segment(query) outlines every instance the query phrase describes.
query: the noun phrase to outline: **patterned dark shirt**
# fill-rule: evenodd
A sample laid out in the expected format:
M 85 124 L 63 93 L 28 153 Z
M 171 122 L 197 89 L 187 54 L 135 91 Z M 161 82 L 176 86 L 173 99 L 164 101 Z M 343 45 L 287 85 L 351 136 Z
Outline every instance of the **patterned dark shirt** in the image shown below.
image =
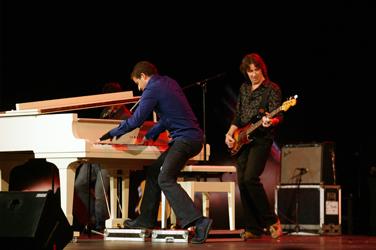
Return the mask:
M 237 102 L 237 106 L 235 116 L 232 122 L 235 125 L 240 128 L 251 122 L 253 123 L 262 118 L 262 114 L 260 108 L 263 108 L 265 112 L 271 112 L 276 109 L 280 107 L 282 102 L 282 94 L 279 85 L 270 81 L 264 81 L 256 90 L 252 91 L 250 83 L 243 83 L 240 88 Z M 270 91 L 269 92 L 264 108 L 263 101 L 263 97 L 266 91 Z M 283 115 L 280 111 L 276 116 L 279 116 L 282 121 Z M 269 90 L 269 86 L 272 88 Z

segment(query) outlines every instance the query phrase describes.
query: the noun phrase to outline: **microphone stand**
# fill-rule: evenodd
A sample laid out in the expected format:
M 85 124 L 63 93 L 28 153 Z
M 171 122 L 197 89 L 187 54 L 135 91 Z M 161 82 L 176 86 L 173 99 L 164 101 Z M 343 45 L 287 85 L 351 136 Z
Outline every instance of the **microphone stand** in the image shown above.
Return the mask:
M 182 89 L 186 89 L 197 85 L 200 86 L 201 86 L 202 91 L 202 95 L 203 117 L 203 136 L 204 154 L 204 163 L 208 162 L 207 161 L 207 155 L 206 144 L 207 140 L 206 135 L 206 102 L 207 84 L 208 82 L 224 76 L 226 73 L 223 72 L 223 73 L 218 74 L 202 80 L 186 86 Z
M 297 176 L 297 188 L 296 192 L 295 207 L 295 228 L 294 228 L 296 233 L 298 234 L 300 232 L 299 219 L 299 199 L 300 187 L 302 179 L 302 175 L 306 174 L 305 173 L 301 168 L 300 171 L 298 175 Z
M 299 218 L 299 209 L 300 211 L 299 204 L 300 188 L 302 180 L 302 176 L 307 173 L 307 170 L 304 168 L 295 168 L 300 172 L 291 178 L 297 178 L 296 182 L 297 186 L 295 194 L 295 225 L 294 229 L 295 231 L 294 233 L 290 233 L 291 236 L 293 234 L 298 235 L 317 235 L 313 233 L 304 233 L 300 231 Z

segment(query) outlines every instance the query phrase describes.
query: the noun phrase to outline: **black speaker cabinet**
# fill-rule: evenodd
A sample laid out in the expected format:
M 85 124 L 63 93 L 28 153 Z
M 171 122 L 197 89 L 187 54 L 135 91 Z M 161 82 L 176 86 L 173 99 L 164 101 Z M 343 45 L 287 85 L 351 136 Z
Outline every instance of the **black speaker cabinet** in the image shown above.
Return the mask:
M 326 143 L 312 144 L 304 144 L 286 145 L 282 147 L 281 164 L 281 177 L 280 184 L 296 184 L 300 181 L 301 184 L 336 184 L 335 165 L 335 161 L 334 142 L 324 142 Z
M 38 192 L 24 192 L 12 191 L 10 192 L 0 192 L 0 235 L 1 249 L 18 249 L 29 250 L 62 249 L 70 242 L 73 237 L 73 231 L 67 219 L 55 197 L 52 191 Z
M 303 185 L 299 186 L 295 185 L 277 185 L 275 192 L 275 210 L 278 215 L 282 225 L 282 228 L 289 231 L 296 231 L 296 226 L 298 226 L 298 232 L 310 232 L 322 234 L 331 234 L 336 235 L 341 234 L 341 188 L 337 185 Z

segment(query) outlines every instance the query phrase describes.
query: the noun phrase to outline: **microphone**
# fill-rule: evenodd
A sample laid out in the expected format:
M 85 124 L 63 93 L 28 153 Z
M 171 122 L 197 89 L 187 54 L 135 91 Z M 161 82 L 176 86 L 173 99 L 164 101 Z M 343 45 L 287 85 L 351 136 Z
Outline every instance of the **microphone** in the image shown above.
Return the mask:
M 301 174 L 307 174 L 305 173 L 309 172 L 309 168 L 297 168 L 295 169 L 301 172 Z

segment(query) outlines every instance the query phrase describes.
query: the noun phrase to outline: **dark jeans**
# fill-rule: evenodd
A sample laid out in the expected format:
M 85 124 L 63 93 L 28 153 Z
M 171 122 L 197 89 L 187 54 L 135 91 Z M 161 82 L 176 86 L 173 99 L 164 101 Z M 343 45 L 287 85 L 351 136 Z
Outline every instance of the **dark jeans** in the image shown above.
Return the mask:
M 105 226 L 105 221 L 109 216 L 106 200 L 106 196 L 109 192 L 109 174 L 107 169 L 101 168 L 99 164 L 93 163 L 83 163 L 78 170 L 78 174 L 75 180 L 75 191 L 78 196 L 85 206 L 92 217 L 96 216 L 95 217 L 95 229 L 103 229 Z M 94 186 L 95 192 L 95 198 L 90 193 L 90 188 Z M 89 170 L 91 171 L 89 174 Z
M 269 203 L 263 184 L 260 181 L 260 177 L 264 170 L 271 149 L 272 143 L 272 139 L 255 139 L 250 145 L 246 145 L 244 149 L 240 153 L 237 160 L 237 170 L 238 184 L 243 208 L 245 217 L 245 226 L 247 231 L 250 231 L 256 234 L 260 234 L 263 232 L 263 228 L 267 227 L 273 224 L 277 221 L 277 217 L 273 211 L 272 207 Z
M 202 143 L 193 141 L 183 140 L 177 140 L 150 166 L 146 168 L 146 181 L 144 194 L 141 206 L 141 214 L 137 219 L 142 223 L 149 225 L 156 225 L 159 205 L 161 196 L 161 190 L 162 190 L 175 213 L 182 227 L 185 228 L 203 215 L 200 210 L 196 208 L 192 200 L 177 182 L 177 178 L 181 170 L 189 159 L 196 155 L 201 151 Z

